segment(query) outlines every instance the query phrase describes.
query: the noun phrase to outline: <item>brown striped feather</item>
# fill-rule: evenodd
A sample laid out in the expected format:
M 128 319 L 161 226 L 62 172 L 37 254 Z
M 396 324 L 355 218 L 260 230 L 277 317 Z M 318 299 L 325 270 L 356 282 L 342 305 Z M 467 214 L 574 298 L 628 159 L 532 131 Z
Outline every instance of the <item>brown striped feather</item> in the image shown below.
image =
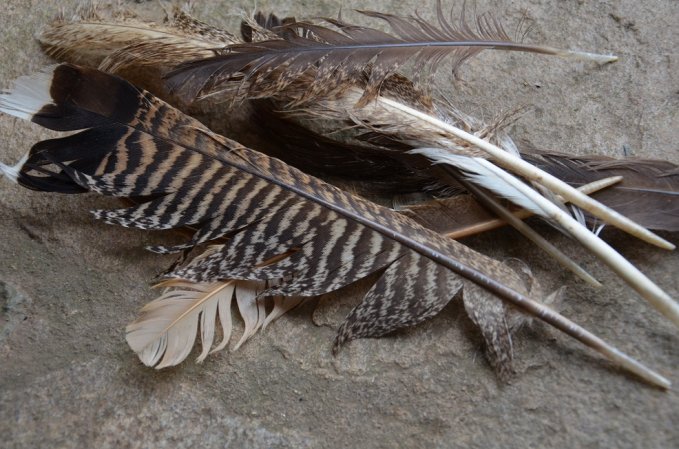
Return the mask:
M 191 240 L 180 246 L 153 248 L 161 252 L 176 251 L 226 236 L 231 237 L 223 246 L 174 269 L 165 277 L 193 283 L 211 283 L 229 280 L 267 281 L 281 280 L 258 295 L 311 296 L 333 291 L 376 272 L 383 272 L 377 282 L 340 327 L 334 349 L 351 339 L 380 336 L 403 327 L 415 325 L 439 312 L 461 289 L 473 282 L 483 287 L 471 296 L 493 302 L 505 301 L 561 329 L 651 381 L 666 386 L 667 381 L 607 346 L 604 342 L 568 320 L 525 296 L 527 290 L 515 270 L 423 227 L 404 216 L 347 193 L 283 163 L 209 131 L 203 125 L 142 90 L 116 77 L 92 69 L 62 64 L 33 79 L 21 80 L 17 89 L 34 84 L 32 92 L 44 92 L 39 84 L 49 80 L 49 100 L 30 117 L 33 122 L 54 130 L 86 130 L 67 137 L 40 142 L 31 149 L 17 179 L 23 186 L 46 191 L 93 191 L 101 194 L 134 198 L 141 203 L 124 209 L 95 212 L 95 216 L 109 223 L 145 229 L 165 229 L 194 225 L 199 229 Z M 15 99 L 11 92 L 1 97 L 0 109 L 25 118 L 31 106 L 21 106 L 21 97 Z M 497 361 L 506 371 L 511 348 L 496 344 L 503 339 L 493 334 L 490 341 L 504 354 Z

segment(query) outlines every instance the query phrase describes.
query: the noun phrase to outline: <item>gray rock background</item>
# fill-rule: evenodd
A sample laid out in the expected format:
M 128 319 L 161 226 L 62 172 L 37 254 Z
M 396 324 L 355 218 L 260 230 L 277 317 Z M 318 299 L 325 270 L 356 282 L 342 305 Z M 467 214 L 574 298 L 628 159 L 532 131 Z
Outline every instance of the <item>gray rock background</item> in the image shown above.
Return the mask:
M 124 327 L 153 296 L 147 284 L 171 260 L 145 252 L 142 246 L 162 241 L 168 236 L 114 228 L 93 221 L 86 211 L 109 203 L 93 196 L 59 196 L 34 193 L 0 180 L 0 447 L 113 447 L 117 448 L 328 447 L 506 447 L 669 448 L 679 445 L 679 397 L 675 391 L 661 392 L 627 376 L 566 337 L 539 324 L 515 337 L 518 374 L 509 385 L 499 385 L 483 356 L 480 339 L 458 304 L 452 304 L 432 321 L 387 338 L 354 342 L 335 359 L 330 354 L 334 330 L 368 285 L 345 289 L 291 313 L 234 353 L 223 351 L 197 366 L 192 357 L 179 367 L 158 372 L 143 367 L 124 341 Z M 620 55 L 619 63 L 603 66 L 518 54 L 485 53 L 462 69 L 460 81 L 452 81 L 444 69 L 439 77 L 440 85 L 466 112 L 486 116 L 523 104 L 534 106 L 511 131 L 516 138 L 540 148 L 571 152 L 663 158 L 679 164 L 679 3 L 674 0 L 633 1 L 519 0 L 478 1 L 478 10 L 494 10 L 511 31 L 523 12 L 535 23 L 529 41 Z M 526 260 L 547 287 L 569 286 L 562 312 L 678 383 L 679 352 L 677 330 L 587 254 L 544 226 L 543 230 L 606 284 L 597 291 L 576 282 L 507 229 L 469 241 L 470 245 L 497 257 L 518 257 Z M 48 2 L 8 0 L 0 17 L 0 85 L 7 88 L 13 79 L 48 65 L 32 35 L 61 9 L 71 14 L 77 1 Z M 679 253 L 658 250 L 608 229 L 603 236 L 675 298 L 679 298 Z M 52 134 L 17 119 L 0 116 L 0 159 L 14 162 L 34 143 Z M 257 1 L 258 7 L 296 16 L 336 15 L 340 2 L 317 1 Z M 417 11 L 429 18 L 434 5 L 409 0 L 341 3 L 346 18 L 357 19 L 351 9 L 361 7 L 405 14 Z M 196 2 L 195 15 L 213 23 L 236 24 L 235 14 L 254 5 L 215 1 Z M 157 14 L 158 3 L 122 2 L 132 9 Z M 663 235 L 678 244 L 678 234 Z

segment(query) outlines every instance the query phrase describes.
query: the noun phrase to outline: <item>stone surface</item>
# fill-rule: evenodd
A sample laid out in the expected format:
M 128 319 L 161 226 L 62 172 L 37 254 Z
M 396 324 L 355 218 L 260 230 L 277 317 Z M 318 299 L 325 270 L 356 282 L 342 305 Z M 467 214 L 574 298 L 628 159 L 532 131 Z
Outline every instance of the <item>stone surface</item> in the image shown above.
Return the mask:
M 258 335 L 236 353 L 222 352 L 197 365 L 192 357 L 179 367 L 158 372 L 143 367 L 124 342 L 124 327 L 153 295 L 147 284 L 171 259 L 144 252 L 143 246 L 163 241 L 167 236 L 114 228 L 92 221 L 85 211 L 108 203 L 94 196 L 55 196 L 26 191 L 0 179 L 0 431 L 2 447 L 215 447 L 454 447 L 507 447 L 670 448 L 679 440 L 679 398 L 676 391 L 660 392 L 622 373 L 568 338 L 539 324 L 515 337 L 518 376 L 508 385 L 498 385 L 483 356 L 480 339 L 458 304 L 452 304 L 432 321 L 384 339 L 353 342 L 335 359 L 329 354 L 336 326 L 368 286 L 364 283 L 327 296 L 316 311 L 314 303 L 302 307 Z M 466 112 L 487 116 L 521 105 L 533 106 L 511 131 L 518 140 L 539 148 L 572 152 L 664 158 L 679 164 L 679 58 L 675 47 L 679 39 L 679 4 L 673 0 L 635 1 L 479 0 L 478 10 L 494 10 L 512 29 L 523 13 L 535 23 L 529 41 L 618 54 L 620 62 L 602 67 L 530 55 L 485 53 L 462 69 L 461 80 L 452 82 L 444 69 L 439 76 L 440 87 Z M 552 288 L 569 285 L 561 312 L 678 382 L 679 348 L 676 330 L 598 263 L 550 229 L 540 228 L 606 284 L 596 291 L 573 280 L 507 229 L 468 242 L 476 248 L 498 257 L 517 257 L 525 259 L 542 282 Z M 73 11 L 76 1 L 50 2 L 8 0 L 0 17 L 1 85 L 50 63 L 31 36 L 60 10 Z M 662 252 L 608 229 L 603 235 L 672 296 L 679 299 L 679 253 Z M 10 117 L 0 116 L 1 160 L 15 161 L 31 144 L 52 134 Z M 299 16 L 336 14 L 340 4 L 326 1 L 258 2 L 257 7 Z M 430 18 L 431 6 L 409 0 L 373 2 L 342 1 L 345 16 L 357 17 L 350 9 L 362 7 L 406 14 L 416 10 Z M 239 7 L 227 1 L 196 2 L 196 15 L 212 22 L 234 25 Z M 157 11 L 157 2 L 123 2 L 135 10 Z M 677 234 L 663 235 L 678 244 Z

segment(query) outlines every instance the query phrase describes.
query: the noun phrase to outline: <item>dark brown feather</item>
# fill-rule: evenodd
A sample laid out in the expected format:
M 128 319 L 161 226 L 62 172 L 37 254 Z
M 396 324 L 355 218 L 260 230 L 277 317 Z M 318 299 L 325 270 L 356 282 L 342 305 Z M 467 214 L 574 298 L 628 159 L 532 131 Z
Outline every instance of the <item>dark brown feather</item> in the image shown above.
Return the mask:
M 614 176 L 622 176 L 623 180 L 618 184 L 591 195 L 598 200 L 649 229 L 677 232 L 679 228 L 679 166 L 667 161 L 630 158 L 618 159 L 602 156 L 573 156 L 560 153 L 541 152 L 534 154 L 523 154 L 524 159 L 576 187 L 601 179 Z M 589 217 L 590 221 L 595 222 Z
M 547 47 L 513 42 L 497 19 L 487 14 L 475 17 L 472 26 L 466 21 L 464 9 L 458 25 L 447 21 L 439 0 L 437 6 L 437 26 L 427 22 L 418 16 L 406 18 L 373 11 L 357 11 L 363 15 L 382 20 L 390 26 L 392 35 L 374 28 L 349 24 L 337 19 L 325 19 L 335 28 L 299 21 L 277 28 L 277 38 L 259 42 L 230 45 L 218 56 L 183 64 L 169 75 L 169 86 L 174 91 L 179 91 L 189 100 L 224 89 L 224 85 L 235 82 L 240 85 L 237 89 L 249 92 L 248 97 L 271 96 L 286 89 L 302 75 L 312 73 L 312 79 L 305 92 L 296 102 L 303 103 L 313 98 L 344 88 L 347 82 L 362 77 L 366 67 L 370 67 L 368 81 L 358 105 L 363 105 L 378 95 L 383 81 L 410 60 L 417 67 L 419 73 L 432 73 L 444 57 L 452 57 L 456 66 L 485 49 L 521 51 L 549 54 L 562 54 L 559 50 Z

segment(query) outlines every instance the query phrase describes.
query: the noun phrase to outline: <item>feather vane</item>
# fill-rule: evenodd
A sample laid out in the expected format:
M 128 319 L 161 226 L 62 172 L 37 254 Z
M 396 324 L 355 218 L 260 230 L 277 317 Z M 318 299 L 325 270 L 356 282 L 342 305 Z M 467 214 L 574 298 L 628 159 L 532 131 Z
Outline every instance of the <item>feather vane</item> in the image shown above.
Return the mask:
M 668 161 L 650 160 L 631 158 L 617 159 L 601 156 L 574 156 L 551 152 L 547 153 L 525 154 L 524 158 L 533 164 L 575 186 L 579 186 L 612 176 L 622 176 L 623 180 L 619 183 L 592 195 L 598 200 L 649 229 L 662 230 L 673 232 L 679 231 L 679 166 Z M 597 222 L 589 214 L 588 221 Z

